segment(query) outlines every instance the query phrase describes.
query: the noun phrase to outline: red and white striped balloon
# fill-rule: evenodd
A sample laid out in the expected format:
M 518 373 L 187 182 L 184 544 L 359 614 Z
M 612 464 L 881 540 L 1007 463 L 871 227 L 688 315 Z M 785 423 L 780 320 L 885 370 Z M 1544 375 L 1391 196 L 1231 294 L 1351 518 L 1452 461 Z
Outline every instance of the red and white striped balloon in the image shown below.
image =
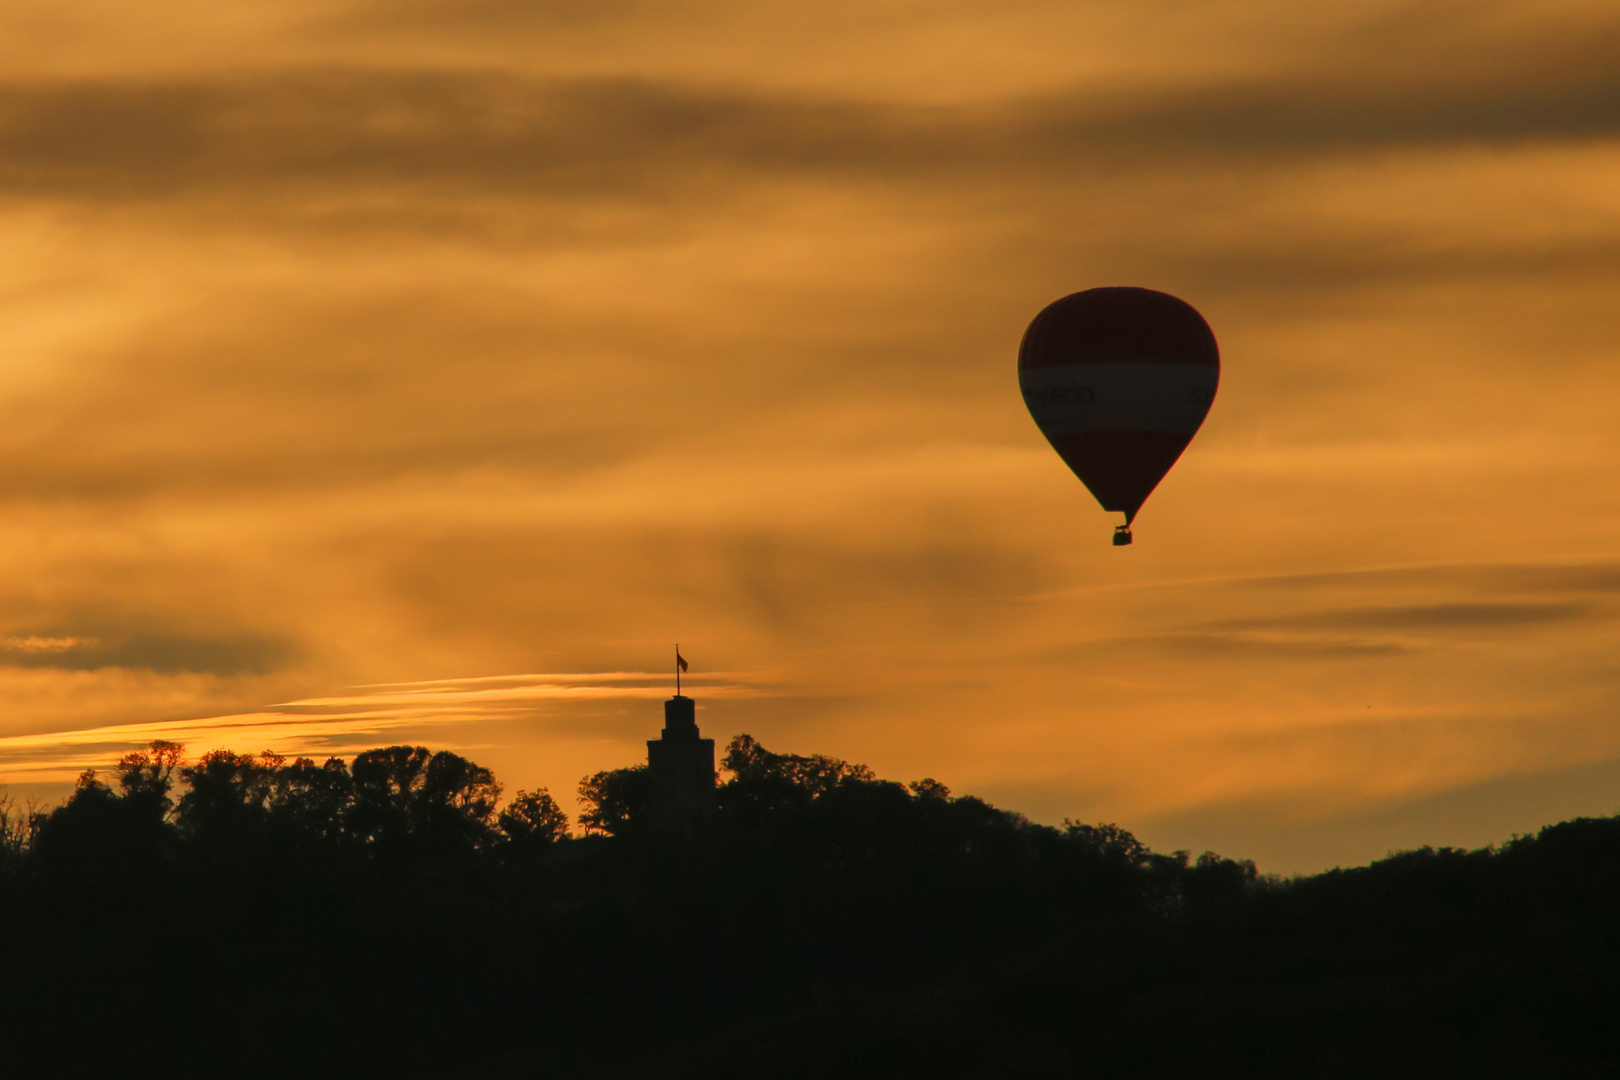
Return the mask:
M 1020 384 L 1027 407 L 1051 445 L 1107 511 L 1124 512 L 1127 522 L 1116 530 L 1115 544 L 1130 543 L 1129 527 L 1145 500 L 1180 456 L 1204 420 L 1213 401 L 1219 380 L 1219 351 L 1212 331 L 1197 310 L 1171 295 L 1143 288 L 1107 287 L 1072 294 L 1049 305 L 1035 317 L 1024 336 L 1018 358 Z

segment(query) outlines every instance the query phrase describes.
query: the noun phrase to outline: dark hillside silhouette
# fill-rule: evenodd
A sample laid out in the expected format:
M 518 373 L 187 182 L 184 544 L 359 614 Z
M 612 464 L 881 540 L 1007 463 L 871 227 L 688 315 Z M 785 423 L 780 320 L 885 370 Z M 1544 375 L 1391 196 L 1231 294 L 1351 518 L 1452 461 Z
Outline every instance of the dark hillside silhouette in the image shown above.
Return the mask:
M 1620 819 L 1572 820 L 1492 849 L 1407 851 L 1369 866 L 1280 882 L 1216 854 L 1154 853 L 1115 824 L 1041 826 L 927 779 L 901 785 L 834 757 L 774 753 L 744 734 L 728 745 L 712 818 L 678 833 L 652 827 L 645 767 L 603 771 L 583 780 L 580 835 L 547 791 L 519 792 L 506 803 L 491 771 L 450 752 L 398 745 L 325 762 L 215 751 L 190 762 L 174 744 L 157 743 L 81 780 L 65 804 L 43 812 L 0 801 L 0 971 L 9 994 L 0 1021 L 6 1063 L 20 1076 L 64 1075 L 152 1054 L 172 1076 L 488 1077 L 1165 1076 L 1607 1076 L 1620 1074 L 1620 1051 L 1611 1033 L 1620 979 Z

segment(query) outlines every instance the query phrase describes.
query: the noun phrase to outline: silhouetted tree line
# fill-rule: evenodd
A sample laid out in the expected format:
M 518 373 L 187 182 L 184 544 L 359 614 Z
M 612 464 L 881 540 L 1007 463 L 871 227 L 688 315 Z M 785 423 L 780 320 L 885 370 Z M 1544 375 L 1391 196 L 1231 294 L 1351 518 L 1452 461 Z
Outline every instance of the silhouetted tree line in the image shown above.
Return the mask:
M 69 800 L 48 813 L 32 812 L 26 822 L 11 813 L 12 871 L 32 870 L 42 874 L 120 875 L 154 870 L 177 859 L 205 864 L 253 862 L 340 852 L 375 859 L 428 861 L 527 852 L 567 836 L 568 818 L 547 791 L 521 792 L 498 811 L 501 788 L 491 771 L 447 750 L 434 753 L 423 747 L 397 746 L 361 752 L 350 765 L 336 756 L 318 765 L 311 759 L 211 751 L 189 766 L 182 763 L 182 746 L 158 740 L 145 750 L 125 754 L 114 767 L 110 784 L 93 769 L 82 774 Z
M 0 1058 L 20 1076 L 68 1075 L 148 1061 L 167 1075 L 462 1077 L 1170 1076 L 1184 1073 L 1303 1077 L 1620 1075 L 1613 1016 L 1620 1001 L 1620 819 L 1577 819 L 1481 852 L 1422 848 L 1363 867 L 1280 882 L 1216 854 L 1155 853 L 1115 824 L 1042 826 L 929 780 L 900 785 L 838 758 L 773 753 L 745 734 L 727 747 L 712 820 L 680 833 L 654 830 L 644 768 L 602 771 L 581 781 L 580 835 L 547 791 L 520 792 L 504 803 L 493 773 L 454 753 L 397 745 L 327 762 L 215 751 L 188 763 L 180 746 L 160 741 L 80 780 L 69 800 L 46 811 L 0 799 Z

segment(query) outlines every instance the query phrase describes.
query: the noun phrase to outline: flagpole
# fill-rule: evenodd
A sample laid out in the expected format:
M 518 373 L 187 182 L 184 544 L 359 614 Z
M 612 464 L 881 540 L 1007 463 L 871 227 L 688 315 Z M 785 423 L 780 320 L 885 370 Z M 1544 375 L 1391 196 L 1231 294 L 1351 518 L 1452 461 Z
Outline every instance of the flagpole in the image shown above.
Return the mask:
M 677 697 L 679 697 L 681 692 L 680 677 L 680 670 L 679 659 L 680 657 L 678 643 L 676 643 L 676 663 L 675 670 L 677 685 Z

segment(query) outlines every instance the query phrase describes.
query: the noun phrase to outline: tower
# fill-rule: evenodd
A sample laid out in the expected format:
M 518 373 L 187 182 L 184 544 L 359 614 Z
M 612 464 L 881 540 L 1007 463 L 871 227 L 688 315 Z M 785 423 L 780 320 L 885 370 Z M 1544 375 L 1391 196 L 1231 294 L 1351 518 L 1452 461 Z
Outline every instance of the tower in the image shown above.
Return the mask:
M 702 738 L 695 720 L 695 701 L 678 693 L 664 703 L 665 725 L 659 739 L 648 740 L 648 769 L 650 776 L 650 825 L 657 832 L 680 832 L 688 830 L 714 815 L 716 778 L 714 740 Z

